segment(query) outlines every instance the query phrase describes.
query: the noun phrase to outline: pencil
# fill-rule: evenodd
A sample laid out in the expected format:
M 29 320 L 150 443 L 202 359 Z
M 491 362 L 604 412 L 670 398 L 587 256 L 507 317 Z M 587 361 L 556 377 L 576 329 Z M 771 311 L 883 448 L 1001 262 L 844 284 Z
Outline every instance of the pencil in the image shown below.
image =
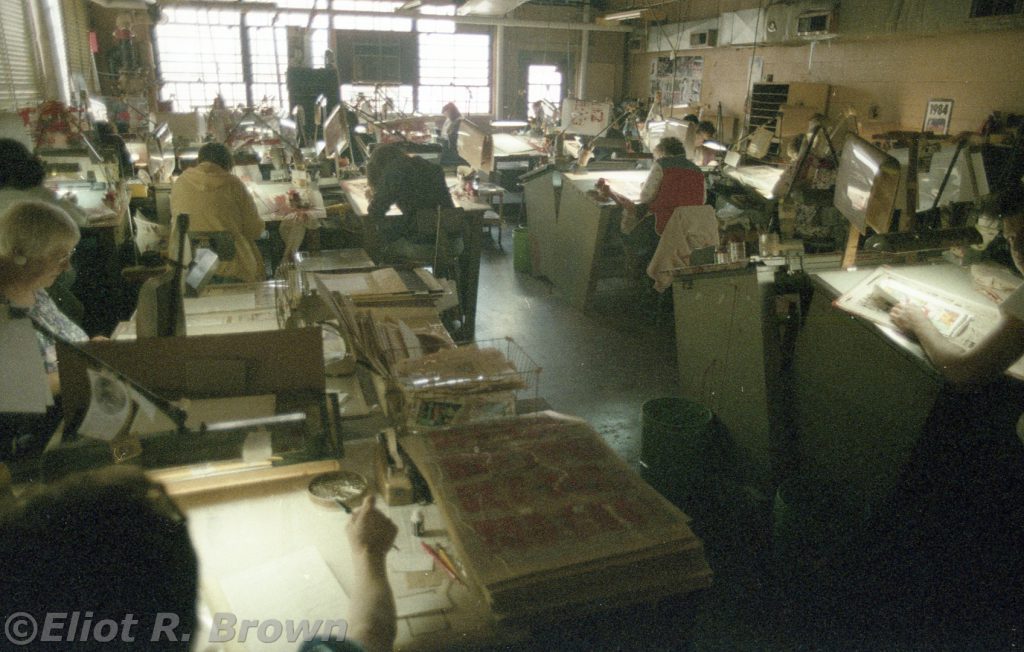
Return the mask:
M 455 569 L 445 562 L 440 553 L 427 543 L 421 540 L 421 545 L 427 554 L 430 555 L 437 565 L 441 567 L 450 578 L 461 583 L 463 583 L 461 579 L 456 572 Z

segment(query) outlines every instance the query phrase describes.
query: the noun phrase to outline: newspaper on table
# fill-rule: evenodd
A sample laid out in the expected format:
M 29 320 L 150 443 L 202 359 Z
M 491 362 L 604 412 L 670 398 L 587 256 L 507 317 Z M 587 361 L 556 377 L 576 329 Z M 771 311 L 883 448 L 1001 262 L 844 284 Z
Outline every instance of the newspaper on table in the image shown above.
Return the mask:
M 921 308 L 931 322 L 941 334 L 965 350 L 969 350 L 985 339 L 1001 319 L 997 306 L 946 292 L 941 288 L 921 282 L 900 274 L 892 268 L 883 266 L 879 268 L 834 302 L 836 307 L 884 326 L 896 329 L 889 314 L 890 309 L 897 304 L 905 303 Z M 1009 367 L 1007 374 L 1024 380 L 1024 357 Z

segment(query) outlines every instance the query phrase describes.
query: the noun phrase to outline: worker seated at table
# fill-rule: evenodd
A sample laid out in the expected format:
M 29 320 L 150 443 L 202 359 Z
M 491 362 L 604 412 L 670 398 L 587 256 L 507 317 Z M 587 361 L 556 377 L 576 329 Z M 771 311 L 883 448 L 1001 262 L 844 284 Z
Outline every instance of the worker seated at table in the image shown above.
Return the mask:
M 716 133 L 716 127 L 709 121 L 700 121 L 697 125 L 694 140 L 693 154 L 691 159 L 697 166 L 709 166 L 715 159 L 716 155 L 716 151 L 704 145 L 705 142 L 713 139 Z
M 125 141 L 118 133 L 116 127 L 108 122 L 99 121 L 94 124 L 94 129 L 97 139 L 97 149 L 100 149 L 105 158 L 110 157 L 117 164 L 121 180 L 131 178 L 135 176 L 132 158 Z
M 440 133 L 440 139 L 442 147 L 441 161 L 442 165 L 457 165 L 466 163 L 459 155 L 458 146 L 459 130 L 462 119 L 462 114 L 454 102 L 449 102 L 441 109 L 445 119 L 442 125 Z
M 189 214 L 189 232 L 228 233 L 235 247 L 232 257 L 221 256 L 216 273 L 219 281 L 256 282 L 267 279 L 264 262 L 255 241 L 263 234 L 265 228 L 252 196 L 242 181 L 232 173 L 233 159 L 227 147 L 220 143 L 206 143 L 198 151 L 198 164 L 186 170 L 173 184 L 170 197 L 171 215 Z M 177 243 L 176 220 L 173 220 L 170 243 Z M 172 251 L 170 256 L 175 257 L 178 252 Z
M 0 567 L 4 583 L 0 613 L 20 615 L 19 623 L 9 623 L 7 634 L 9 642 L 44 647 L 44 623 L 51 622 L 54 649 L 97 650 L 201 650 L 206 642 L 189 641 L 197 632 L 196 603 L 198 584 L 198 562 L 183 515 L 159 485 L 149 481 L 137 467 L 114 466 L 70 476 L 52 486 L 34 486 L 17 497 L 6 497 L 0 505 L 0 546 L 4 551 Z M 372 494 L 353 512 L 346 527 L 355 574 L 351 586 L 349 613 L 336 616 L 348 620 L 344 641 L 291 642 L 277 649 L 310 651 L 391 651 L 396 632 L 396 610 L 386 573 L 386 556 L 397 534 L 397 527 L 374 506 Z M 240 620 L 256 614 L 236 614 Z
M 62 312 L 45 291 L 70 265 L 70 259 L 80 238 L 78 227 L 66 213 L 56 206 L 41 202 L 21 202 L 14 205 L 0 216 L 0 303 L 13 316 L 27 316 L 33 323 L 51 392 L 56 396 L 60 391 L 57 366 L 56 340 L 83 342 L 89 339 L 86 333 Z M 21 415 L 5 414 L 0 417 L 0 459 L 18 458 L 40 452 L 61 416 L 59 407 L 54 407 L 44 415 Z M 15 373 L 8 369 L 4 373 Z
M 378 234 L 378 257 L 384 260 L 425 259 L 434 255 L 435 233 L 421 233 L 417 228 L 415 216 L 418 211 L 455 208 L 442 167 L 420 157 L 410 156 L 397 144 L 386 144 L 375 147 L 367 164 L 367 181 L 369 188 L 368 218 Z M 387 212 L 396 204 L 403 214 L 400 218 L 387 218 Z
M 621 229 L 626 238 L 628 246 L 632 247 L 637 257 L 646 265 L 657 247 L 659 239 L 676 208 L 683 206 L 696 206 L 704 204 L 706 199 L 704 176 L 701 170 L 687 158 L 683 143 L 675 137 L 666 137 L 661 139 L 654 149 L 655 160 L 641 190 L 639 205 L 635 204 L 628 199 L 611 191 L 607 186 L 597 187 L 600 194 L 617 202 L 624 207 Z M 653 220 L 647 218 L 653 214 Z

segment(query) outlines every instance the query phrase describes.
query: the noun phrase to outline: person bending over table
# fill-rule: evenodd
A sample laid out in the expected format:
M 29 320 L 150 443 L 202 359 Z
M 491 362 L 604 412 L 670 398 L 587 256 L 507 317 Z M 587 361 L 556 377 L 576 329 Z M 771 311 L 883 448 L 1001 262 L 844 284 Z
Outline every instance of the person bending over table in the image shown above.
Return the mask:
M 36 201 L 16 203 L 0 216 L 0 300 L 12 314 L 23 314 L 32 320 L 51 392 L 56 396 L 60 392 L 56 353 L 56 339 L 83 342 L 89 339 L 85 331 L 64 314 L 45 291 L 70 265 L 70 259 L 79 240 L 79 228 L 66 213 L 54 205 Z M 59 408 L 53 407 L 44 415 L 20 415 L 6 414 L 0 417 L 0 459 L 18 458 L 40 452 L 61 416 Z
M 0 502 L 0 546 L 5 552 L 0 563 L 0 574 L 4 579 L 4 590 L 0 595 L 0 613 L 20 615 L 41 625 L 34 634 L 41 635 L 47 614 L 63 614 L 58 631 L 66 637 L 71 630 L 72 613 L 80 616 L 73 646 L 74 650 L 190 650 L 197 623 L 198 563 L 184 517 L 160 485 L 153 483 L 135 466 L 114 466 L 72 475 L 52 485 L 36 485 L 17 497 L 7 497 Z M 295 648 L 305 652 L 374 652 L 391 650 L 396 635 L 396 614 L 393 595 L 386 576 L 386 556 L 397 534 L 397 526 L 375 507 L 372 494 L 352 514 L 346 527 L 355 573 L 348 615 L 345 640 L 294 642 Z M 108 619 L 119 625 L 117 635 L 105 643 L 97 640 L 106 630 L 97 624 Z M 8 630 L 8 636 L 27 636 L 21 628 Z
M 378 232 L 380 256 L 387 260 L 423 258 L 433 256 L 434 237 L 432 233 L 428 236 L 417 232 L 415 216 L 418 211 L 442 208 L 453 208 L 454 204 L 441 167 L 422 158 L 408 155 L 401 147 L 393 144 L 386 144 L 375 147 L 367 164 L 367 181 L 369 188 L 368 218 Z M 399 219 L 387 218 L 387 212 L 396 204 L 403 214 Z
M 233 239 L 235 251 L 232 259 L 219 261 L 216 276 L 224 281 L 256 282 L 266 280 L 264 262 L 255 241 L 263 234 L 265 227 L 250 193 L 242 181 L 232 173 L 233 159 L 227 147 L 220 143 L 206 143 L 198 151 L 198 164 L 186 170 L 173 184 L 170 197 L 172 224 L 170 239 L 172 257 L 177 254 L 173 249 L 177 244 L 176 216 L 183 213 L 189 215 L 189 232 L 227 232 Z

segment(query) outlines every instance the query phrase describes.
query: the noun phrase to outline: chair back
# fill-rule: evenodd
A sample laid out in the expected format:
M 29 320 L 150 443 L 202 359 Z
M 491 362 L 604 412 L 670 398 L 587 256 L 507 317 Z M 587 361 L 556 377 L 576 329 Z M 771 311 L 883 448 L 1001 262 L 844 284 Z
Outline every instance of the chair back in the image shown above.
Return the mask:
M 459 254 L 456 239 L 463 236 L 466 224 L 465 213 L 462 208 L 447 208 L 424 209 L 417 212 L 414 217 L 416 240 L 422 242 L 433 242 L 433 254 L 431 262 L 431 266 L 437 276 L 448 277 L 455 262 L 451 260 Z

